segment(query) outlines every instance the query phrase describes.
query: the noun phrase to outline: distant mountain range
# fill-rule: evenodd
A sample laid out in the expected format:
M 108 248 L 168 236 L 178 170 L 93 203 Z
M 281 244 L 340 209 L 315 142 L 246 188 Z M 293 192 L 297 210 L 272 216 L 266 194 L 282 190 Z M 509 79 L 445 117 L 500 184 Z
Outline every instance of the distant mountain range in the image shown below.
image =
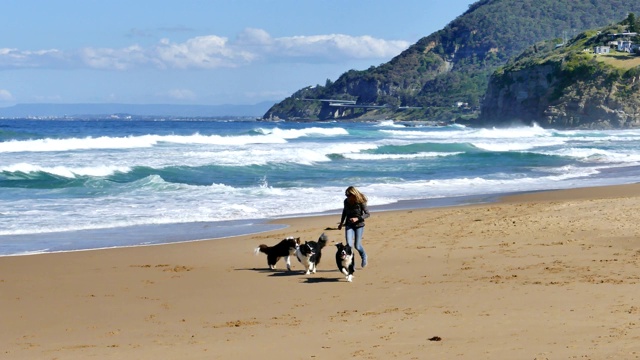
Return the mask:
M 8 107 L 0 108 L 0 118 L 16 118 L 35 117 L 39 118 L 52 117 L 104 117 L 115 116 L 120 117 L 129 115 L 134 116 L 200 117 L 260 117 L 276 102 L 272 101 L 249 105 L 183 105 L 161 104 L 120 104 L 116 103 L 94 104 L 48 104 L 44 103 L 20 104 Z

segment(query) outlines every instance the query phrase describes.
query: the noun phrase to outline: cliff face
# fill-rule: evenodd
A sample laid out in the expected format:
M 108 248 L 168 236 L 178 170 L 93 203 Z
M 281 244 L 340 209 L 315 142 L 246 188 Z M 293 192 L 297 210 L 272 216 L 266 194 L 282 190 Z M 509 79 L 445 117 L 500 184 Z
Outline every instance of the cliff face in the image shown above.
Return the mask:
M 590 128 L 597 129 L 632 128 L 640 127 L 640 77 L 636 76 L 622 77 L 616 80 L 611 80 L 611 74 L 605 73 L 595 74 L 589 79 L 577 81 L 568 86 L 564 86 L 557 68 L 559 64 L 543 64 L 505 74 L 491 79 L 478 123 L 484 125 L 506 126 L 516 123 L 530 124 L 536 123 L 543 127 L 554 128 Z
M 549 99 L 557 82 L 553 74 L 556 72 L 555 64 L 546 64 L 511 72 L 507 71 L 501 75 L 492 77 L 488 87 L 486 95 L 481 108 L 481 115 L 478 121 L 484 124 L 495 124 L 522 123 L 529 124 L 535 122 L 540 122 L 550 105 Z
M 586 33 L 572 40 L 573 46 L 545 51 L 535 46 L 536 50 L 522 56 L 504 68 L 498 71 L 491 77 L 477 125 L 507 126 L 516 123 L 532 124 L 536 123 L 543 127 L 556 128 L 585 128 L 612 129 L 640 127 L 640 66 L 632 66 L 640 63 L 640 58 L 631 54 L 617 53 L 606 55 L 595 55 L 584 50 L 607 39 L 603 31 L 593 31 L 590 35 Z M 547 45 L 547 49 L 554 47 Z
M 628 79 L 611 84 L 607 82 L 605 78 L 599 78 L 589 82 L 580 82 L 569 88 L 565 89 L 565 94 L 557 101 L 547 107 L 539 123 L 542 127 L 563 128 L 619 129 L 640 127 L 640 98 L 637 94 L 638 90 L 634 85 L 636 94 L 625 94 L 630 84 L 638 81 L 637 77 L 633 79 Z

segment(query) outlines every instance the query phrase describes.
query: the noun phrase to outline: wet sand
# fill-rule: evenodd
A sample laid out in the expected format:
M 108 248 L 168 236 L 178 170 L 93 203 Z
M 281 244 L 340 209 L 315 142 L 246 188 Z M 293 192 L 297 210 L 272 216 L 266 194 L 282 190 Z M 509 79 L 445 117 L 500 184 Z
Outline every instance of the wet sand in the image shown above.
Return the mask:
M 333 243 L 343 241 L 343 232 L 334 229 L 340 217 L 336 215 L 275 220 L 290 227 L 258 234 L 206 241 L 152 246 L 0 258 L 0 344 L 0 359 L 277 359 L 425 359 L 640 359 L 640 293 L 637 288 L 640 281 L 640 184 L 555 191 L 509 196 L 496 203 L 449 207 L 376 212 L 367 220 L 364 243 L 370 258 L 367 269 L 357 268 L 353 283 L 348 283 L 335 265 Z M 294 259 L 292 272 L 287 272 L 281 259 L 275 272 L 268 269 L 264 254 L 253 255 L 253 248 L 262 243 L 273 245 L 286 236 L 300 236 L 304 240 L 315 240 L 324 231 L 330 240 L 316 274 L 304 275 L 301 265 Z

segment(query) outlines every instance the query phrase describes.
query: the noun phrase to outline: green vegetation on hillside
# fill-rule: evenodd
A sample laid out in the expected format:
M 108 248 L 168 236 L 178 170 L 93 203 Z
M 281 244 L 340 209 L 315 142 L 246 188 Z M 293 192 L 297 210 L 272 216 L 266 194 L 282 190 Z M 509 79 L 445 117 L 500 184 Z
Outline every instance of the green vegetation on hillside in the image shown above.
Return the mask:
M 629 30 L 639 27 L 634 14 L 630 13 L 623 22 L 593 30 L 587 30 L 570 39 L 557 39 L 535 43 L 492 74 L 488 91 L 482 106 L 482 113 L 478 122 L 484 125 L 502 125 L 517 121 L 532 122 L 551 127 L 577 127 L 626 128 L 640 126 L 640 121 L 636 114 L 640 113 L 640 51 L 627 45 L 640 43 L 640 35 Z
M 563 80 L 568 82 L 593 75 L 599 69 L 607 69 L 628 70 L 640 64 L 640 53 L 619 51 L 610 43 L 619 40 L 629 40 L 636 44 L 640 43 L 640 36 L 636 33 L 629 30 L 634 27 L 628 25 L 630 19 L 635 19 L 635 15 L 631 12 L 626 19 L 618 24 L 612 25 L 595 30 L 591 29 L 579 34 L 565 44 L 562 43 L 563 39 L 558 39 L 543 41 L 530 46 L 518 56 L 509 61 L 504 67 L 499 68 L 495 73 L 499 74 L 508 71 L 515 71 L 533 65 L 558 61 L 563 63 Z M 610 52 L 602 54 L 595 54 L 594 49 L 599 46 L 609 48 Z M 626 33 L 632 34 L 627 36 L 620 35 Z

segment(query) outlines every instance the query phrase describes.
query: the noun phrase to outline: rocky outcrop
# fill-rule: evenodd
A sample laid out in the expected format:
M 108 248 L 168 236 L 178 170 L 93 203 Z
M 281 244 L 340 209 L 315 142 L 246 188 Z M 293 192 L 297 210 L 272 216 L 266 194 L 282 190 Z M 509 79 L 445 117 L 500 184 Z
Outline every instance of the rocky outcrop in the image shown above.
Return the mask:
M 528 124 L 536 123 L 543 127 L 553 128 L 614 129 L 640 127 L 640 76 L 636 75 L 638 68 L 622 69 L 606 65 L 598 61 L 592 56 L 584 56 L 576 63 L 575 55 L 571 55 L 573 64 L 571 69 L 567 69 L 567 57 L 541 63 L 530 61 L 531 65 L 506 68 L 492 77 L 484 100 L 482 104 L 478 125 L 508 126 L 515 123 Z
M 508 71 L 492 76 L 486 95 L 481 107 L 481 114 L 478 122 L 485 125 L 495 124 L 500 125 L 512 123 L 523 123 L 528 124 L 540 121 L 549 107 L 549 99 L 553 91 L 555 78 L 552 74 L 556 73 L 555 65 L 549 64 L 516 71 Z
M 604 88 L 600 89 L 593 87 L 586 88 L 585 96 L 579 96 L 578 92 L 583 91 L 578 84 L 571 92 L 555 105 L 551 105 L 546 109 L 543 118 L 538 122 L 542 127 L 565 128 L 614 129 L 635 128 L 640 128 L 640 100 L 637 96 L 621 98 L 617 97 L 617 85 L 609 89 Z

